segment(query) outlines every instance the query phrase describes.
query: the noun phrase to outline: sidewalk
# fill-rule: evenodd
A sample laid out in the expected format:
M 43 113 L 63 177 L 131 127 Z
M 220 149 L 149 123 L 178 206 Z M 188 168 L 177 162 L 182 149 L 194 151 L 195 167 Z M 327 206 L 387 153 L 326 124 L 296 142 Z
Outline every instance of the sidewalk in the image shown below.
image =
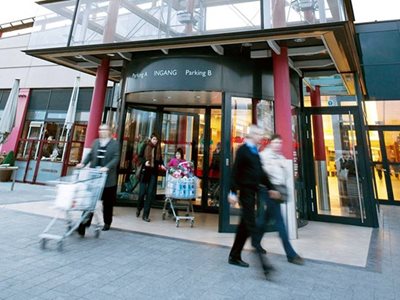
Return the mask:
M 102 233 L 99 239 L 95 239 L 90 231 L 84 239 L 76 235 L 68 238 L 63 252 L 56 251 L 55 245 L 50 243 L 47 250 L 39 250 L 38 235 L 50 221 L 50 217 L 17 210 L 12 206 L 23 205 L 29 199 L 35 202 L 35 197 L 42 196 L 43 187 L 16 184 L 14 194 L 10 195 L 1 184 L 0 213 L 1 239 L 0 274 L 0 299 L 220 299 L 400 299 L 399 255 L 400 233 L 400 207 L 381 207 L 384 227 L 378 230 L 373 230 L 368 241 L 368 255 L 364 266 L 356 266 L 311 259 L 306 259 L 305 266 L 297 266 L 289 264 L 284 256 L 273 251 L 268 247 L 270 236 L 266 236 L 268 256 L 275 266 L 277 270 L 270 282 L 265 281 L 257 265 L 257 261 L 252 251 L 245 251 L 242 258 L 251 264 L 250 269 L 240 268 L 227 264 L 228 247 L 199 241 L 186 241 L 181 238 L 164 237 L 122 229 L 113 229 Z M 174 225 L 167 220 L 163 224 L 173 232 Z M 181 227 L 174 232 L 188 231 L 190 236 L 190 228 Z M 64 225 L 61 221 L 57 229 L 64 230 Z M 363 228 L 352 226 L 347 227 L 355 227 L 354 233 Z M 356 235 L 351 238 L 357 243 Z M 40 204 L 31 201 L 31 205 Z M 116 220 L 121 217 L 118 212 Z M 308 253 L 302 253 L 306 258 Z

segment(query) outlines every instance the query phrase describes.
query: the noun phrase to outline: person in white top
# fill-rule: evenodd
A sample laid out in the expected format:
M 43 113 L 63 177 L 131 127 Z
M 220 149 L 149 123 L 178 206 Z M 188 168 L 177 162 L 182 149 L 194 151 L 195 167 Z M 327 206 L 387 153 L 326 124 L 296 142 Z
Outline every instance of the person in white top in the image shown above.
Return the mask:
M 270 139 L 269 145 L 260 153 L 260 157 L 264 171 L 268 174 L 271 182 L 281 195 L 281 199 L 278 200 L 270 198 L 266 189 L 262 187 L 259 192 L 260 206 L 260 213 L 257 220 L 257 226 L 259 229 L 259 241 L 261 242 L 265 226 L 270 220 L 274 220 L 274 227 L 278 232 L 280 237 L 289 262 L 300 265 L 304 264 L 304 260 L 296 253 L 290 243 L 282 215 L 280 204 L 286 201 L 288 195 L 286 181 L 289 175 L 286 170 L 285 165 L 285 158 L 281 153 L 282 143 L 282 139 L 280 135 L 275 134 Z M 265 205 L 268 208 L 265 210 Z

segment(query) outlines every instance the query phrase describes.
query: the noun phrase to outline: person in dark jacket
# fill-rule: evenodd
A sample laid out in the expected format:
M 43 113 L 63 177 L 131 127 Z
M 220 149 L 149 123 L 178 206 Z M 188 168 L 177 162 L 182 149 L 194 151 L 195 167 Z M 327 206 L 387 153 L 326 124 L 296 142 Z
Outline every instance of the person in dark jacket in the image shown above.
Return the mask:
M 248 237 L 251 236 L 252 240 L 252 245 L 256 250 L 259 256 L 265 276 L 273 269 L 264 256 L 266 252 L 257 241 L 258 230 L 256 226 L 255 210 L 256 196 L 261 185 L 266 186 L 269 191 L 270 198 L 280 198 L 280 193 L 276 191 L 262 167 L 257 147 L 260 143 L 263 137 L 263 130 L 259 127 L 252 125 L 246 140 L 244 144 L 239 147 L 236 153 L 236 158 L 232 169 L 231 188 L 231 192 L 228 197 L 229 204 L 235 205 L 239 202 L 242 209 L 242 214 L 233 245 L 230 252 L 228 261 L 230 264 L 242 267 L 249 267 L 249 264 L 243 261 L 241 257 L 241 252 Z M 239 189 L 240 193 L 239 199 L 236 194 Z
M 147 222 L 150 222 L 149 214 L 150 214 L 151 205 L 156 196 L 156 189 L 158 173 L 159 169 L 165 170 L 162 159 L 161 148 L 158 137 L 153 133 L 150 138 L 150 141 L 146 145 L 143 152 L 143 156 L 140 157 L 141 163 L 143 164 L 142 169 L 142 173 L 140 181 L 139 197 L 137 209 L 136 216 L 139 217 L 142 209 L 144 208 L 142 219 Z
M 113 207 L 116 201 L 117 179 L 117 168 L 120 157 L 120 150 L 119 143 L 111 137 L 111 129 L 107 124 L 102 124 L 99 128 L 99 138 L 93 142 L 91 152 L 84 158 L 83 162 L 75 166 L 78 168 L 82 168 L 89 164 L 89 168 L 100 168 L 99 170 L 103 172 L 107 172 L 107 176 L 101 199 L 103 204 L 103 214 L 104 226 L 102 230 L 105 231 L 109 230 L 111 226 L 113 213 Z M 87 221 L 80 224 L 78 232 L 81 236 L 85 236 L 85 227 L 90 226 L 92 214 Z

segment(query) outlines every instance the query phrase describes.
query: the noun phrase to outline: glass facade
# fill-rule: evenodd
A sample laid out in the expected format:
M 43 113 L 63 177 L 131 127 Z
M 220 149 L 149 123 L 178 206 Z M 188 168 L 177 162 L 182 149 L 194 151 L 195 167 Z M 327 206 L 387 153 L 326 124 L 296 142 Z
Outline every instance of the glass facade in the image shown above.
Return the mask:
M 37 17 L 28 49 L 69 46 L 88 45 L 171 38 L 217 34 L 265 29 L 300 26 L 341 21 L 346 19 L 342 0 L 296 0 L 292 1 L 280 0 L 236 0 L 220 1 L 202 0 L 168 1 L 161 0 L 157 1 L 127 0 L 121 1 L 99 0 L 82 0 L 78 2 L 71 0 L 47 3 L 42 5 L 49 10 L 49 14 Z M 80 6 L 75 10 L 77 2 Z
M 400 100 L 395 100 L 391 101 L 364 101 L 368 125 L 400 125 L 400 117 L 399 119 L 400 111 Z

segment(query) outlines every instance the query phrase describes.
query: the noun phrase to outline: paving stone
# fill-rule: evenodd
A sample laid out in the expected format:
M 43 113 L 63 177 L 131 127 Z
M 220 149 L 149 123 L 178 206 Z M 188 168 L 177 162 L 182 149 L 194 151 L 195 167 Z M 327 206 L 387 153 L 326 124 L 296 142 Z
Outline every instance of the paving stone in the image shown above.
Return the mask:
M 113 230 L 95 240 L 92 236 L 82 239 L 75 235 L 68 238 L 63 252 L 56 251 L 55 244 L 51 244 L 44 251 L 39 248 L 37 236 L 49 222 L 50 218 L 14 211 L 0 206 L 0 224 L 8 228 L 0 233 L 0 264 L 1 268 L 0 281 L 0 299 L 117 299 L 255 299 L 375 299 L 400 299 L 400 207 L 382 207 L 385 226 L 374 231 L 375 238 L 371 239 L 370 252 L 366 267 L 354 267 L 338 264 L 306 260 L 305 266 L 295 266 L 287 263 L 285 255 L 267 254 L 277 271 L 272 274 L 270 282 L 265 279 L 258 264 L 257 256 L 248 250 L 243 253 L 243 258 L 251 264 L 251 268 L 238 268 L 227 263 L 227 248 L 118 230 Z M 6 198 L 0 198 L 0 204 L 30 201 L 14 199 L 8 194 Z

